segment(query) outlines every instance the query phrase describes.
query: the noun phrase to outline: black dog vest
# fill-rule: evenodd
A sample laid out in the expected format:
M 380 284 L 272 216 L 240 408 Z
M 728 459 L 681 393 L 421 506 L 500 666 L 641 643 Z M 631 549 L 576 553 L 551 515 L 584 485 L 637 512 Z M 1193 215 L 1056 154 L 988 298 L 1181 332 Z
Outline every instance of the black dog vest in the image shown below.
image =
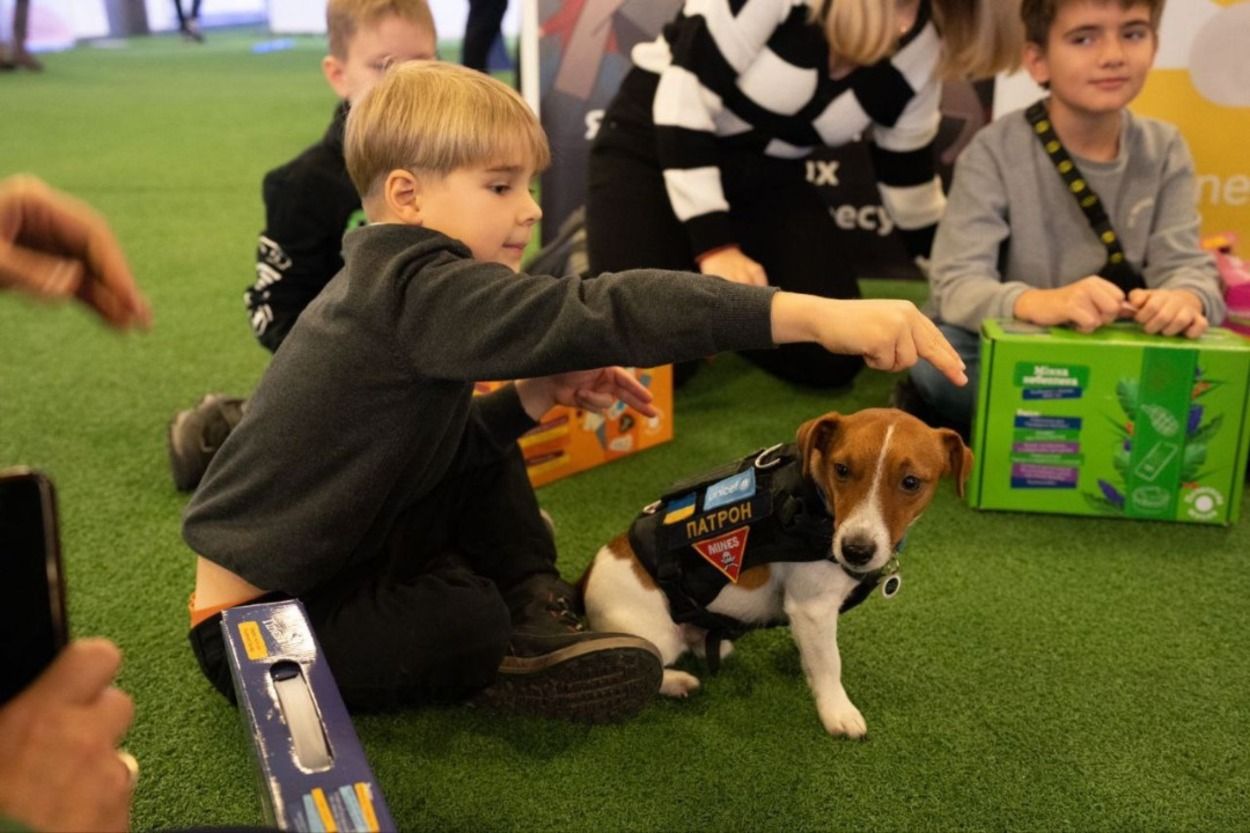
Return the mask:
M 721 639 L 736 639 L 751 628 L 776 626 L 785 622 L 745 623 L 706 609 L 728 583 L 736 583 L 744 571 L 768 563 L 831 560 L 833 518 L 819 489 L 802 475 L 802 462 L 793 443 L 764 449 L 699 476 L 675 483 L 659 499 L 642 510 L 629 529 L 629 540 L 636 556 L 667 597 L 672 618 L 676 623 L 689 623 L 707 630 L 707 661 L 712 674 L 717 672 Z M 859 583 L 842 604 L 841 613 L 859 605 L 884 579 L 883 594 L 891 597 L 899 586 L 895 559 L 885 569 L 861 574 L 842 569 Z

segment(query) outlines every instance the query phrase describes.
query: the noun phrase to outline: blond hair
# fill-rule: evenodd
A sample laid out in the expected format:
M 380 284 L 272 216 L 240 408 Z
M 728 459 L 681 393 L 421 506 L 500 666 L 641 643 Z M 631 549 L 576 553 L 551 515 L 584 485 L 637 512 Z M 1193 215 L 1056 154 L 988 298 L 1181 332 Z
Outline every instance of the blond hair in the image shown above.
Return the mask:
M 361 26 L 371 25 L 388 16 L 397 16 L 436 35 L 434 18 L 426 0 L 328 0 L 326 11 L 327 34 L 330 53 L 341 60 L 346 60 L 350 41 Z
M 938 74 L 944 78 L 988 78 L 1001 71 L 1018 68 L 1023 43 L 1022 29 L 1017 12 L 1019 0 L 932 0 L 934 23 L 942 37 L 943 55 Z M 856 65 L 868 66 L 883 60 L 896 50 L 899 38 L 899 27 L 896 0 L 808 0 L 813 14 L 813 21 L 822 26 L 832 53 Z
M 1059 9 L 1068 0 L 1023 0 L 1020 12 L 1024 27 L 1026 40 L 1041 47 L 1046 48 L 1050 29 L 1053 24 Z M 1164 8 L 1165 0 L 1116 0 L 1123 10 L 1139 5 L 1148 7 L 1151 27 L 1157 32 Z
M 392 68 L 364 98 L 350 109 L 345 131 L 344 149 L 348 172 L 363 198 L 390 172 L 399 169 L 441 177 L 461 167 L 513 161 L 508 155 L 519 152 L 536 171 L 545 169 L 551 161 L 547 139 L 534 113 L 515 90 L 483 73 L 453 64 L 430 61 L 410 61 Z

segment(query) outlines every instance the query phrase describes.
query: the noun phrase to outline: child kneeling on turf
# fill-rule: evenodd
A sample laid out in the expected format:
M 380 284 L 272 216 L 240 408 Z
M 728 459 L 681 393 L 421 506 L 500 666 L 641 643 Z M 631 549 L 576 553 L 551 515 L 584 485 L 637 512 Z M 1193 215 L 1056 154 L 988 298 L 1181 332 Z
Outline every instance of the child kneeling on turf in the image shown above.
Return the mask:
M 437 36 L 433 15 L 426 0 L 327 0 L 326 24 L 329 53 L 322 59 L 322 74 L 339 99 L 330 124 L 320 141 L 263 176 L 262 189 L 266 220 L 256 248 L 255 281 L 244 293 L 247 316 L 256 339 L 271 352 L 276 351 L 302 311 L 343 266 L 341 254 L 343 234 L 365 222 L 359 196 L 347 172 L 343 150 L 344 128 L 349 109 L 383 76 L 386 66 L 410 60 L 436 58 Z M 240 419 L 246 400 L 219 393 L 207 393 L 194 408 L 179 410 L 168 425 L 167 446 L 173 480 L 178 491 L 190 492 L 196 488 L 217 450 Z
M 719 352 L 809 340 L 837 352 L 864 354 L 871 366 L 898 370 L 926 357 L 957 382 L 964 380 L 960 361 L 932 323 L 906 301 L 838 301 L 656 270 L 639 270 L 587 279 L 517 274 L 522 252 L 541 213 L 528 190 L 533 176 L 549 162 L 549 146 L 533 114 L 513 90 L 483 74 L 452 65 L 416 62 L 395 67 L 349 115 L 344 151 L 371 223 L 345 239 L 345 268 L 301 315 L 187 509 L 183 536 L 198 556 L 191 641 L 205 673 L 223 694 L 231 689 L 218 626 L 220 609 L 275 594 L 301 597 L 347 703 L 357 708 L 470 698 L 501 709 L 591 721 L 619 719 L 638 710 L 658 689 L 662 666 L 653 645 L 633 636 L 585 632 L 571 609 L 575 590 L 559 578 L 552 536 L 544 524 L 515 440 L 555 403 L 603 409 L 619 397 L 647 413 L 649 393 L 615 363 L 647 366 Z M 473 382 L 483 379 L 518 379 L 487 396 L 473 397 Z
M 1068 325 L 1086 333 L 1121 318 L 1135 319 L 1146 332 L 1199 337 L 1210 322 L 1221 323 L 1225 312 L 1219 278 L 1210 255 L 1200 250 L 1193 164 L 1182 136 L 1174 126 L 1132 114 L 1127 107 L 1143 86 L 1157 48 L 1157 29 L 1165 0 L 1024 0 L 1021 11 L 1026 31 L 1025 68 L 1051 95 L 1025 112 L 1009 113 L 978 132 L 958 160 L 945 215 L 937 232 L 931 261 L 931 303 L 944 333 L 959 350 L 976 380 L 980 322 L 987 317 L 1013 317 L 1040 325 Z M 921 365 L 911 372 L 912 389 L 901 386 L 896 403 L 931 421 L 966 429 L 973 415 L 976 382 L 958 389 Z

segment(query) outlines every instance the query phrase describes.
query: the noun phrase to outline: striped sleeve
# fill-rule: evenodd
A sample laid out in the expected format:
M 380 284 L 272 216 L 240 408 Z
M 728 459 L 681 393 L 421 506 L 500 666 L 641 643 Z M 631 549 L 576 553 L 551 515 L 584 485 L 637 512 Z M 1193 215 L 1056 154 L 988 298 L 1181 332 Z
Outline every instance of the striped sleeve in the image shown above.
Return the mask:
M 668 196 L 676 217 L 685 225 L 696 255 L 733 243 L 728 204 L 723 189 L 716 141 L 717 123 L 733 117 L 723 106 L 723 96 L 733 88 L 738 77 L 757 60 L 774 31 L 795 12 L 806 13 L 804 0 L 687 0 L 678 19 L 665 28 L 663 40 L 669 51 L 653 102 L 653 117 L 656 127 L 657 151 Z
M 908 250 L 914 256 L 928 256 L 937 226 L 945 208 L 945 198 L 937 171 L 935 147 L 940 121 L 941 83 L 936 73 L 941 47 L 936 29 L 930 25 L 880 69 L 886 78 L 883 84 L 901 90 L 905 87 L 910 94 L 903 96 L 881 96 L 877 101 L 906 101 L 902 108 L 893 112 L 869 112 L 874 121 L 871 151 L 879 189 L 884 206 L 899 229 Z

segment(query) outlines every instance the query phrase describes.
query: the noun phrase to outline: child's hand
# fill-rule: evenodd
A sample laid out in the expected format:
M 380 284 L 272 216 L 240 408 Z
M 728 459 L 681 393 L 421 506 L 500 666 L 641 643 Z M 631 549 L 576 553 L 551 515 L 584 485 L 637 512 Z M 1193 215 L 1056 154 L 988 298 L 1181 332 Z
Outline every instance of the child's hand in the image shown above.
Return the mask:
M 1112 322 L 1130 312 L 1125 307 L 1125 295 L 1119 287 L 1100 276 L 1092 275 L 1068 285 L 1052 289 L 1028 289 L 1017 298 L 1013 311 L 1016 318 L 1043 326 L 1071 325 L 1078 331 L 1087 333 Z
M 767 274 L 760 264 L 744 254 L 736 245 L 711 252 L 699 260 L 699 268 L 702 274 L 718 277 L 735 283 L 760 286 L 768 286 Z
M 537 421 L 552 407 L 558 404 L 603 413 L 619 399 L 646 417 L 657 416 L 659 412 L 651 405 L 653 395 L 631 372 L 617 366 L 597 369 L 576 371 L 531 379 L 518 380 L 516 384 L 523 408 L 530 417 Z
M 1134 289 L 1129 293 L 1128 303 L 1134 311 L 1133 318 L 1149 333 L 1161 333 L 1167 335 L 1183 334 L 1188 338 L 1198 338 L 1208 329 L 1208 322 L 1204 315 L 1202 302 L 1198 296 L 1187 290 L 1151 289 Z
M 862 355 L 869 367 L 893 372 L 908 368 L 921 359 L 927 360 L 955 384 L 961 386 L 967 383 L 964 362 L 933 322 L 910 302 L 899 300 L 839 300 L 779 291 L 774 297 L 772 309 L 773 341 L 779 344 L 802 341 L 817 342 L 830 352 Z

